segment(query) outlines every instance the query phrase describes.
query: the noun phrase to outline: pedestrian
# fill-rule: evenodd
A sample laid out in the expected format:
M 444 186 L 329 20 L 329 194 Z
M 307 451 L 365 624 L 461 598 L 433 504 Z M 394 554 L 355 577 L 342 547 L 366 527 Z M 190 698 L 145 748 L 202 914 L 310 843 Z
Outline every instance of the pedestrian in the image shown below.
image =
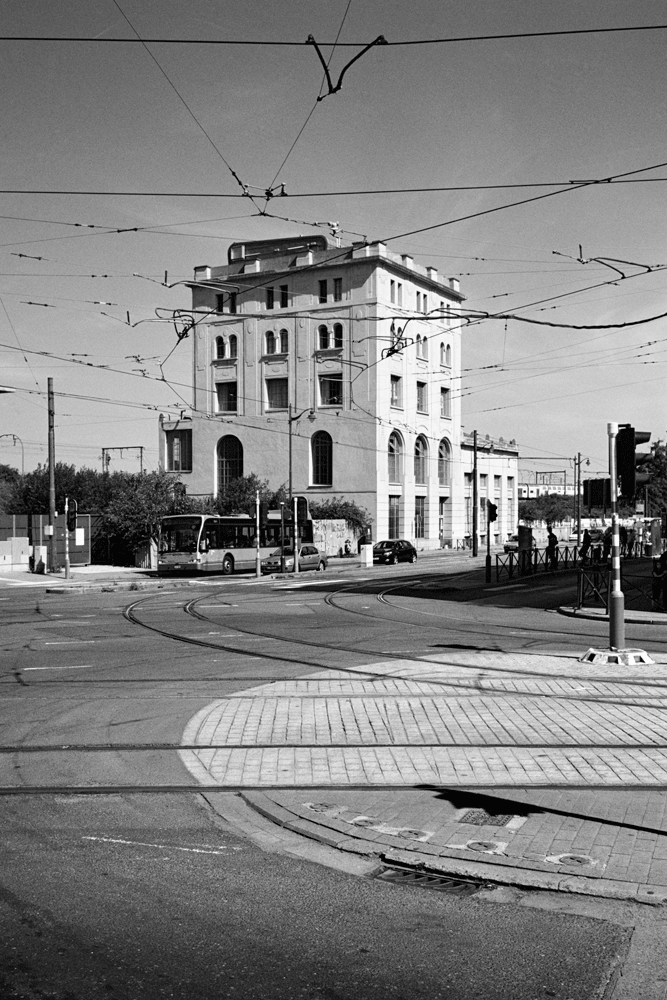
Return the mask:
M 635 538 L 635 533 L 634 529 L 630 528 L 627 533 L 627 557 L 632 558 L 634 554 Z
M 651 581 L 652 587 L 652 610 L 665 610 L 665 591 L 666 583 L 665 576 L 666 568 L 661 556 L 660 558 L 653 558 L 652 569 L 652 577 Z M 662 598 L 662 604 L 660 603 Z
M 558 548 L 559 542 L 551 527 L 548 528 L 547 545 L 547 564 L 551 569 L 552 571 L 557 569 L 558 555 Z
M 589 551 L 591 547 L 592 540 L 588 529 L 584 529 L 582 542 L 579 552 L 582 564 L 586 563 Z
M 620 525 L 619 528 L 620 550 L 620 556 L 625 557 L 627 553 L 627 549 L 628 533 L 626 528 L 624 525 Z
M 608 527 L 605 531 L 603 538 L 603 560 L 604 562 L 608 561 L 611 552 L 612 544 L 612 528 Z
M 659 561 L 662 572 L 662 591 L 661 595 L 662 599 L 662 607 L 664 611 L 667 611 L 667 551 L 660 556 Z

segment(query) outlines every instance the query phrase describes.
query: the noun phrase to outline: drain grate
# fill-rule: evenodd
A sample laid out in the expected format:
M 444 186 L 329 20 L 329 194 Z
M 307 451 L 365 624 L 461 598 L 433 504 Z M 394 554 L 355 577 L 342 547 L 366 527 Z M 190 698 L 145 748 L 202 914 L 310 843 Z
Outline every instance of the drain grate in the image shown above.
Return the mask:
M 381 881 L 399 885 L 430 889 L 463 897 L 471 896 L 484 887 L 484 883 L 465 880 L 437 874 L 399 868 L 386 867 L 374 874 L 374 878 Z
M 513 814 L 491 814 L 483 809 L 474 809 L 468 811 L 458 818 L 457 822 L 472 825 L 504 826 L 513 818 Z

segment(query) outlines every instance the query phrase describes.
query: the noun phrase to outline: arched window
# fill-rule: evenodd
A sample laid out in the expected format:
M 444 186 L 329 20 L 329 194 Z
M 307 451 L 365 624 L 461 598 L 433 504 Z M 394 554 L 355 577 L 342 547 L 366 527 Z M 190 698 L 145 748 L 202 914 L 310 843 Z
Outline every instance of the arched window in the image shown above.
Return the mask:
M 421 357 L 422 347 L 422 339 L 420 334 L 417 334 L 416 339 L 416 355 L 418 358 Z
M 329 486 L 333 483 L 332 439 L 328 432 L 318 431 L 313 436 L 311 440 L 312 464 L 312 483 L 316 486 Z
M 237 335 L 230 335 L 228 343 L 229 347 L 229 358 L 237 358 Z
M 217 450 L 218 468 L 218 493 L 224 493 L 232 481 L 243 476 L 243 447 L 239 439 L 233 435 L 227 435 L 218 442 Z
M 289 340 L 288 331 L 285 329 L 281 329 L 279 334 L 280 344 L 280 353 L 284 354 L 288 353 L 288 344 Z
M 335 324 L 333 328 L 334 342 L 334 348 L 343 348 L 343 328 L 341 324 Z
M 268 355 L 276 353 L 276 340 L 275 335 L 273 331 L 268 331 L 266 334 L 266 354 Z
M 422 356 L 424 359 L 428 359 L 428 341 L 425 335 L 422 341 Z
M 452 456 L 451 445 L 447 439 L 442 439 L 439 445 L 438 452 L 438 481 L 440 486 L 451 486 L 451 454 Z
M 224 359 L 225 355 L 225 343 L 222 337 L 218 336 L 215 343 L 216 345 L 216 359 Z
M 388 478 L 390 483 L 397 483 L 401 482 L 402 472 L 402 442 L 400 437 L 396 432 L 392 432 L 389 438 L 388 445 Z
M 426 441 L 424 437 L 420 436 L 415 442 L 414 459 L 414 475 L 416 484 L 425 485 L 427 480 L 427 468 L 428 450 Z
M 445 355 L 445 363 L 447 367 L 451 367 L 452 361 L 452 356 L 451 345 L 447 344 Z
M 446 350 L 444 342 L 440 342 L 440 365 L 445 367 L 446 361 Z
M 324 350 L 328 349 L 329 345 L 329 333 L 328 329 L 325 325 L 321 325 L 318 330 L 318 346 L 320 350 Z

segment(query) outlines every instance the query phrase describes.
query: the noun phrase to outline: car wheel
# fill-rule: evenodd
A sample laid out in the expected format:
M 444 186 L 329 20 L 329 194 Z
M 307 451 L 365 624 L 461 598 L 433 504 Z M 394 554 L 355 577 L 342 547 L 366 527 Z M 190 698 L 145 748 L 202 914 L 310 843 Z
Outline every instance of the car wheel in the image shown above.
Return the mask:
M 392 565 L 396 565 L 399 561 L 398 556 L 397 554 L 393 554 L 390 561 Z
M 323 572 L 326 568 L 326 564 L 322 561 L 320 561 L 317 566 L 317 571 L 319 572 Z
M 410 561 L 412 564 L 416 563 L 417 559 L 417 554 L 418 553 L 414 552 L 411 554 Z
M 228 555 L 223 559 L 222 568 L 222 573 L 226 575 L 230 575 L 233 571 L 234 567 L 234 562 L 232 557 Z

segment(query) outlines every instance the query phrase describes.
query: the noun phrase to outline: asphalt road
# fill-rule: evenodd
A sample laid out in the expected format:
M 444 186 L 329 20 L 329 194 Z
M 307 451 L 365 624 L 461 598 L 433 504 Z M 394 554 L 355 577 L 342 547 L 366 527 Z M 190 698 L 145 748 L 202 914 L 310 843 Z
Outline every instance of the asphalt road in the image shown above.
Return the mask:
M 0 796 L 2 863 L 0 874 L 0 995 L 4 999 L 47 997 L 74 1000 L 102 997 L 296 997 L 311 1000 L 350 997 L 526 997 L 594 998 L 627 944 L 627 923 L 528 908 L 519 899 L 499 904 L 477 895 L 466 899 L 395 887 L 262 850 L 209 811 L 175 752 L 187 721 L 210 700 L 281 677 L 296 677 L 323 667 L 354 667 L 388 656 L 424 656 L 450 648 L 545 650 L 605 645 L 606 625 L 563 618 L 546 610 L 566 600 L 563 578 L 500 590 L 463 574 L 440 579 L 419 566 L 371 574 L 313 576 L 297 581 L 205 580 L 205 586 L 140 595 L 98 592 L 64 596 L 14 590 L 0 592 L 1 643 L 0 716 L 3 726 L 0 786 L 18 792 Z M 628 641 L 664 653 L 667 628 L 628 629 Z M 188 644 L 140 626 L 122 615 L 131 603 L 138 622 L 190 640 Z

